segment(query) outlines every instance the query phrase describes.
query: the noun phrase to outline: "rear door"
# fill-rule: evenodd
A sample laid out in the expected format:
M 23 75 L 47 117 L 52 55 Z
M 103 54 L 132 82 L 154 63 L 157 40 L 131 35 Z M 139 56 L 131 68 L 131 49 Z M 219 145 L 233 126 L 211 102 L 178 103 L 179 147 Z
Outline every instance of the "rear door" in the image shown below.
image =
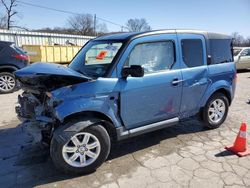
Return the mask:
M 206 90 L 208 86 L 208 73 L 206 55 L 206 45 L 204 36 L 195 34 L 178 34 L 178 41 L 181 46 L 180 50 L 181 52 L 181 58 L 180 58 L 182 70 L 183 82 L 183 87 L 181 107 L 181 117 L 188 117 L 195 114 L 199 109 L 199 105 Z

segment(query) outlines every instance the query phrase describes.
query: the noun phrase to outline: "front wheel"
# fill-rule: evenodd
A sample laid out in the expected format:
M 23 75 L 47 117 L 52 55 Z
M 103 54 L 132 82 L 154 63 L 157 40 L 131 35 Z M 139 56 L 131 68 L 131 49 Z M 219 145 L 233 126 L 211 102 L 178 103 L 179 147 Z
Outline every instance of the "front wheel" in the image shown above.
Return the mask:
M 203 115 L 203 121 L 205 124 L 205 126 L 212 129 L 217 128 L 224 122 L 226 118 L 228 113 L 229 103 L 227 98 L 224 94 L 220 93 L 215 93 L 208 101 L 206 105 L 203 110 L 202 117 Z
M 66 126 L 55 133 L 52 139 L 50 151 L 51 151 L 51 156 L 54 163 L 57 167 L 67 173 L 76 174 L 84 174 L 92 172 L 104 162 L 107 158 L 109 154 L 110 150 L 110 139 L 108 134 L 106 130 L 103 126 L 99 125 L 92 125 L 79 132 L 67 132 L 66 129 L 69 126 Z M 74 126 L 74 122 L 71 126 Z
M 8 72 L 3 72 L 1 73 L 0 74 L 0 94 L 3 94 L 12 93 L 15 89 L 17 85 L 16 79 L 15 78 L 13 74 Z

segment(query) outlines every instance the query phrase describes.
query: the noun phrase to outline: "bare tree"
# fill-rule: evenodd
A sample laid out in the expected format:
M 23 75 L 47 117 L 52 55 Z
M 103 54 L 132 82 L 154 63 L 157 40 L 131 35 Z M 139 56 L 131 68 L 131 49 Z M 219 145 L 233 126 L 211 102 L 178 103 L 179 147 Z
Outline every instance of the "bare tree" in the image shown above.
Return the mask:
M 249 36 L 246 40 L 246 46 L 249 47 L 250 47 L 250 38 Z
M 79 15 L 73 16 L 68 19 L 68 23 L 72 29 L 76 31 L 77 34 L 88 35 L 93 35 L 94 33 L 94 19 L 92 15 L 90 14 L 81 14 Z
M 245 38 L 237 32 L 232 33 L 231 35 L 233 39 L 233 45 L 236 46 L 243 46 L 241 47 L 246 46 L 250 46 L 250 38 Z
M 17 6 L 17 0 L 1 0 L 1 4 L 4 6 L 6 13 L 6 28 L 9 30 L 11 28 L 12 24 L 14 21 L 12 20 L 13 16 L 15 16 L 17 13 L 17 11 L 13 9 Z
M 107 33 L 108 33 L 107 25 L 104 23 L 99 23 L 101 24 L 97 24 L 96 33 L 99 37 L 99 35 L 103 35 Z
M 2 29 L 6 28 L 6 17 L 4 16 L 0 16 L 0 29 Z
M 105 23 L 99 23 L 98 21 L 93 15 L 89 14 L 80 14 L 71 17 L 68 19 L 68 23 L 70 27 L 69 30 L 72 31 L 73 29 L 74 33 L 74 34 L 89 35 L 101 35 L 108 32 L 108 31 L 107 27 Z
M 145 18 L 137 19 L 138 18 L 134 19 L 129 19 L 126 24 L 126 26 L 128 30 L 133 32 L 148 31 L 152 30 L 152 29 L 147 22 Z
M 237 32 L 233 32 L 231 35 L 233 39 L 233 42 L 234 46 L 241 46 L 244 42 L 244 37 Z

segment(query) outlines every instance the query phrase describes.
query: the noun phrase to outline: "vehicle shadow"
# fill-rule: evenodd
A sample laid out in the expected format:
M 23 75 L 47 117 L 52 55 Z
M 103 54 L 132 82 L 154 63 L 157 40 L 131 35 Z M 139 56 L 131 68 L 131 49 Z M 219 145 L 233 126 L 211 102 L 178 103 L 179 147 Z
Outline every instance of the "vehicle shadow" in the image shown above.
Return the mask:
M 237 70 L 237 73 L 249 73 L 250 71 L 250 69 L 244 69 L 240 70 Z
M 32 143 L 30 136 L 23 132 L 22 123 L 16 127 L 3 129 L 0 130 L 0 142 L 1 146 L 0 153 L 0 175 L 4 178 L 6 174 L 16 174 L 15 180 L 16 184 L 15 186 L 19 186 L 32 187 L 74 178 L 78 177 L 64 174 L 55 168 L 49 156 L 49 148 L 37 143 Z M 189 134 L 199 132 L 207 131 L 199 121 L 191 118 L 174 126 L 153 132 L 113 144 L 108 160 L 113 160 L 123 156 L 158 144 L 162 141 L 181 135 Z M 94 176 L 96 172 L 84 176 L 88 177 Z M 6 156 L 1 156 L 4 152 Z M 0 179 L 0 185 L 1 183 L 1 177 Z

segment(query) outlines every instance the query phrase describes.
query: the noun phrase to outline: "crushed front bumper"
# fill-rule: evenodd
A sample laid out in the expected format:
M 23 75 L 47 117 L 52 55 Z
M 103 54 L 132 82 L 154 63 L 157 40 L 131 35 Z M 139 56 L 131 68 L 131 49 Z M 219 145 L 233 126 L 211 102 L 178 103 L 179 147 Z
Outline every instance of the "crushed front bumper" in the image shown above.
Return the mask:
M 45 97 L 37 96 L 34 94 L 25 92 L 18 96 L 18 105 L 16 106 L 16 110 L 17 116 L 21 122 L 23 122 L 25 130 L 28 134 L 33 136 L 35 141 L 41 141 L 50 142 L 51 134 L 52 136 L 53 125 L 55 121 L 51 116 L 47 116 L 51 113 L 49 113 L 47 108 L 46 107 L 46 102 Z M 40 100 L 43 99 L 45 100 Z

